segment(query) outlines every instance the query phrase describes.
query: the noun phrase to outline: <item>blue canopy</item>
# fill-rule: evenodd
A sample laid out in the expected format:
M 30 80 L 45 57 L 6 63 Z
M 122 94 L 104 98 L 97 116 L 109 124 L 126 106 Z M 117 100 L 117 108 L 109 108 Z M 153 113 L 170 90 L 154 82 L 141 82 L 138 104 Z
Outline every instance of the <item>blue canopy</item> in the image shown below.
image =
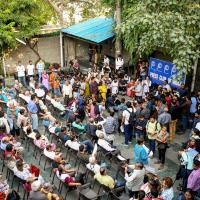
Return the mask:
M 89 41 L 94 43 L 98 43 L 98 44 L 106 40 L 111 38 L 115 35 L 113 29 L 114 22 L 112 18 L 94 18 L 74 25 L 67 28 L 61 30 L 61 32 L 68 34 L 69 36 L 78 38 Z

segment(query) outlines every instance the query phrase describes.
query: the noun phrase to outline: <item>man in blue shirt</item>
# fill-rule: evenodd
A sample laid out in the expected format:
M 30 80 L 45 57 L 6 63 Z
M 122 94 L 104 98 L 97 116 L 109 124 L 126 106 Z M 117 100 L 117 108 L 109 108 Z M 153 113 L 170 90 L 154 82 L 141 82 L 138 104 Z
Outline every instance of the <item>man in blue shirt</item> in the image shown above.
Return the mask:
M 36 103 L 36 96 L 34 95 L 31 96 L 31 101 L 28 103 L 27 108 L 31 116 L 32 125 L 32 129 L 34 130 L 38 130 L 38 114 L 37 116 L 38 109 Z
M 148 154 L 143 146 L 144 145 L 144 141 L 143 139 L 139 139 L 138 138 L 137 143 L 134 148 L 134 152 L 135 160 L 136 163 L 141 163 L 145 165 L 149 164 L 148 163 Z

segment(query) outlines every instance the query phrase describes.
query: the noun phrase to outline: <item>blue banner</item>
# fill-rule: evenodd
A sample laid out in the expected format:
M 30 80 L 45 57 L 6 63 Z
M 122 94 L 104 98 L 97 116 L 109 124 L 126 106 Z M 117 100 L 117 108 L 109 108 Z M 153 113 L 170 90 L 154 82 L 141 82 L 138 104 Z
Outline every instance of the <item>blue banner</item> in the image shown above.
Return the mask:
M 155 84 L 163 85 L 163 83 L 166 79 L 170 85 L 175 88 L 180 87 L 180 85 L 185 83 L 185 77 L 184 79 L 180 81 L 177 76 L 178 76 L 178 70 L 174 64 L 170 62 L 165 61 L 154 58 L 150 58 L 149 65 L 149 74 L 148 72 L 151 81 L 153 82 L 151 83 L 157 83 Z

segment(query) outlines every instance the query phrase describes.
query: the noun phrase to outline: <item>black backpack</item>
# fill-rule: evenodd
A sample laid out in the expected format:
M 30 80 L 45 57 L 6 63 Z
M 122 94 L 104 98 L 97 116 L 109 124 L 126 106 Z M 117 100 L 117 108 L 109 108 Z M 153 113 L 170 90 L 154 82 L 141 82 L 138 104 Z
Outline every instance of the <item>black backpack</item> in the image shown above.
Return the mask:
M 128 121 L 131 126 L 134 126 L 135 124 L 136 118 L 136 114 L 132 111 L 131 113 L 127 108 L 126 110 L 130 113 L 129 120 Z

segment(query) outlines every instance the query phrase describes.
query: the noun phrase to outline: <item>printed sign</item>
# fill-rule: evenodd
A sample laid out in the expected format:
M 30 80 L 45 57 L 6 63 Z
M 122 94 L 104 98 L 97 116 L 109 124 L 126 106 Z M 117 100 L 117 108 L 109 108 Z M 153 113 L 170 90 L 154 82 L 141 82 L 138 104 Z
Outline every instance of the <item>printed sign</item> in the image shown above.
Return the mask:
M 165 61 L 154 58 L 150 58 L 149 67 L 149 76 L 152 82 L 153 83 L 160 84 L 158 85 L 163 85 L 163 83 L 166 79 L 170 85 L 175 88 L 180 87 L 180 85 L 185 83 L 185 78 L 182 78 L 184 79 L 180 81 L 178 78 L 178 70 L 174 64 L 170 62 Z

